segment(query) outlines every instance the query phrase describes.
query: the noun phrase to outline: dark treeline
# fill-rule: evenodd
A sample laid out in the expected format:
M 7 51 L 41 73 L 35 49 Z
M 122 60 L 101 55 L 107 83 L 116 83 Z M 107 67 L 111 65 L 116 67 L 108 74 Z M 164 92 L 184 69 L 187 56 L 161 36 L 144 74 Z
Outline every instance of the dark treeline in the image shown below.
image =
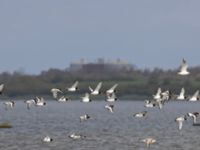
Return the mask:
M 89 85 L 93 87 L 101 80 L 103 84 L 102 90 L 104 91 L 115 83 L 119 83 L 117 95 L 124 99 L 128 99 L 145 98 L 150 96 L 155 93 L 158 87 L 160 87 L 164 90 L 169 90 L 173 92 L 178 94 L 183 86 L 186 90 L 186 94 L 191 94 L 195 92 L 200 86 L 200 67 L 194 67 L 189 69 L 191 73 L 189 76 L 183 76 L 177 75 L 178 70 L 163 70 L 157 68 L 151 71 L 147 69 L 145 70 L 136 69 L 126 70 L 112 70 L 112 71 L 101 69 L 93 71 L 84 70 L 74 71 L 63 70 L 55 69 L 50 69 L 47 71 L 43 71 L 38 75 L 30 75 L 22 74 L 17 72 L 11 73 L 4 72 L 0 74 L 0 82 L 5 84 L 4 96 L 13 97 L 21 97 L 25 98 L 37 96 L 51 96 L 50 89 L 55 87 L 63 90 L 67 87 L 71 85 L 75 81 L 79 81 L 80 89 L 77 93 L 80 95 L 88 91 L 88 87 Z

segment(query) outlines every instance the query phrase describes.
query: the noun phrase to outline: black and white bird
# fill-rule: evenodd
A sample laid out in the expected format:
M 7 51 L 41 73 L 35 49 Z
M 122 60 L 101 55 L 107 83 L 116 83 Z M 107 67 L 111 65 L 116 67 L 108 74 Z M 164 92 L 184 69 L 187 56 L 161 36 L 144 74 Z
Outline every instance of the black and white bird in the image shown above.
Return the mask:
M 198 101 L 199 99 L 199 90 L 197 90 L 189 99 L 189 101 Z
M 156 143 L 156 140 L 153 138 L 146 138 L 141 141 L 144 142 L 149 149 L 150 145 Z
M 161 88 L 158 88 L 157 93 L 154 95 L 153 96 L 154 99 L 156 100 L 161 98 L 161 92 L 162 94 Z
M 81 101 L 85 103 L 91 102 L 91 101 L 89 93 L 84 93 L 86 94 L 82 97 L 81 98 L 82 100 Z
M 106 101 L 109 102 L 113 102 L 117 101 L 117 95 L 116 97 L 115 93 L 110 93 L 112 94 L 106 94 Z
M 65 102 L 69 101 L 69 97 L 65 96 L 61 96 L 60 99 L 59 97 L 57 101 L 60 102 Z
M 145 100 L 145 105 L 144 106 L 148 108 L 151 108 L 156 107 L 156 102 L 153 100 Z
M 118 85 L 119 84 L 114 84 L 111 88 L 106 91 L 106 94 L 111 94 L 116 92 L 115 88 L 116 89 Z
M 13 108 L 15 106 L 15 102 L 11 100 L 12 101 L 7 101 L 3 103 L 5 105 L 5 109 L 8 110 L 8 108 Z
M 102 86 L 102 82 L 99 82 L 95 89 L 92 89 L 89 85 L 89 89 L 91 93 L 91 95 L 99 95 L 101 93 L 100 90 Z
M 0 84 L 0 96 L 2 93 L 4 88 L 4 84 Z
M 45 106 L 46 104 L 46 102 L 45 102 L 43 97 L 38 98 L 40 97 L 36 97 L 35 103 L 36 101 L 35 105 L 38 106 Z
M 108 105 L 105 105 L 105 107 L 109 112 L 113 113 L 114 111 L 114 105 L 110 104 L 111 105 L 106 104 Z
M 78 86 L 79 82 L 77 81 L 70 87 L 66 89 L 70 92 L 74 92 L 78 90 Z
M 176 99 L 179 100 L 185 100 L 186 98 L 185 94 L 185 90 L 186 89 L 182 88 L 180 93 L 177 97 Z
M 35 105 L 36 103 L 37 102 L 33 99 L 28 100 L 24 101 L 26 103 L 27 107 L 27 109 L 30 109 L 31 105 Z
M 174 120 L 178 123 L 178 129 L 181 130 L 183 125 L 183 123 L 186 119 L 187 120 L 186 116 L 180 116 L 182 117 L 178 117 Z
M 53 95 L 53 98 L 57 99 L 58 95 L 58 93 L 63 93 L 60 89 L 54 88 L 52 88 L 51 91 Z
M 92 118 L 87 114 L 83 115 L 82 115 L 78 118 L 80 118 L 80 122 L 86 121 L 87 120 Z
M 159 99 L 158 97 L 154 100 L 156 104 L 157 106 L 158 104 L 159 109 L 162 109 L 165 103 L 168 102 L 171 96 L 169 91 L 167 90 L 163 92 L 161 92 L 160 97 Z
M 142 118 L 146 116 L 147 115 L 147 111 L 143 111 L 143 112 L 133 114 L 134 117 L 138 118 Z
M 178 74 L 183 76 L 191 74 L 190 73 L 188 70 L 188 65 L 185 59 L 182 59 L 182 63 L 180 67 L 180 72 L 179 70 Z
M 167 91 L 161 92 L 161 99 L 164 101 L 168 101 L 169 100 L 171 95 L 170 94 L 169 90 L 165 90 Z
M 193 124 L 196 124 L 197 122 L 197 117 L 199 116 L 199 112 L 195 112 L 191 113 L 190 112 L 186 114 L 190 117 L 192 117 L 193 121 Z
M 42 140 L 43 142 L 48 143 L 52 142 L 54 140 L 49 136 L 45 136 Z

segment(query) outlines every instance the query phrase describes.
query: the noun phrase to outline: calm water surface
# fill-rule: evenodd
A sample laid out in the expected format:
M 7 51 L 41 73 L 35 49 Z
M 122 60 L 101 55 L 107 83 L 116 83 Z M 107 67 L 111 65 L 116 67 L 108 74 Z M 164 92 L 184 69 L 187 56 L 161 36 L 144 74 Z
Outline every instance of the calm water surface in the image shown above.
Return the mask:
M 200 126 L 192 126 L 192 120 L 188 119 L 183 125 L 183 129 L 179 131 L 175 122 L 175 118 L 189 112 L 200 111 L 200 102 L 170 102 L 166 104 L 162 110 L 155 108 L 145 108 L 143 102 L 136 101 L 119 101 L 115 103 L 114 113 L 109 113 L 104 107 L 107 102 L 100 102 L 82 103 L 78 101 L 73 101 L 65 103 L 59 103 L 51 101 L 44 107 L 33 107 L 29 110 L 27 110 L 25 105 L 22 101 L 18 101 L 15 108 L 12 110 L 5 110 L 2 103 L 0 103 L 0 122 L 10 122 L 14 127 L 10 129 L 0 129 L 0 149 L 5 150 L 50 150 L 48 149 L 57 150 L 67 150 L 65 149 L 75 150 L 144 150 L 148 148 L 140 140 L 147 137 L 152 137 L 158 140 L 156 144 L 152 145 L 150 149 L 159 150 L 184 150 L 200 150 Z M 81 140 L 73 140 L 67 137 L 73 132 L 81 134 L 86 136 L 86 138 Z M 145 118 L 133 118 L 133 114 L 144 110 L 148 110 L 148 116 Z M 79 116 L 87 113 L 95 119 L 80 123 Z M 51 143 L 44 143 L 40 140 L 47 135 L 51 136 L 55 140 Z

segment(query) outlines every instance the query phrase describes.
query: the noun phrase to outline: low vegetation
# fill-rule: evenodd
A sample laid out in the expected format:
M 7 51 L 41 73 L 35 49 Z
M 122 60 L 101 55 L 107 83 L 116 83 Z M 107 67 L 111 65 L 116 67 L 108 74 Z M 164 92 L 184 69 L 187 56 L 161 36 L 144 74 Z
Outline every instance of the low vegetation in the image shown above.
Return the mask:
M 174 93 L 178 93 L 183 86 L 186 90 L 186 94 L 191 94 L 195 92 L 200 86 L 200 67 L 195 67 L 189 69 L 191 73 L 189 76 L 181 76 L 177 75 L 178 70 L 163 70 L 157 68 L 151 71 L 147 69 L 145 70 L 136 69 L 132 69 L 127 71 L 113 71 L 111 72 L 106 70 L 90 71 L 86 71 L 82 70 L 73 72 L 68 70 L 50 69 L 47 71 L 43 71 L 38 75 L 28 75 L 17 72 L 12 73 L 4 72 L 0 74 L 0 83 L 4 83 L 5 87 L 4 92 L 2 97 L 17 97 L 26 98 L 38 96 L 51 96 L 50 89 L 54 87 L 59 88 L 63 90 L 67 87 L 71 85 L 75 81 L 80 81 L 79 87 L 80 89 L 77 93 L 77 95 L 69 95 L 72 96 L 78 96 L 83 94 L 88 91 L 88 86 L 94 87 L 100 81 L 104 82 L 103 83 L 102 91 L 104 91 L 114 84 L 114 83 L 118 83 L 117 94 L 122 99 L 143 99 L 148 97 L 155 93 L 158 87 L 160 87 L 164 90 L 169 90 Z

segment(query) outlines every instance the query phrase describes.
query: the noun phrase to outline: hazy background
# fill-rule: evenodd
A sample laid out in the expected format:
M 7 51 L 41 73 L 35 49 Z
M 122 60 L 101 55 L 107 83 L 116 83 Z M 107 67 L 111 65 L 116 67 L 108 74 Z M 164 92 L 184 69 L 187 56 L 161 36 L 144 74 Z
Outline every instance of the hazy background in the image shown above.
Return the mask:
M 176 0 L 166 0 L 168 1 L 153 0 L 149 1 L 145 0 L 103 0 L 99 1 L 91 0 L 36 0 L 29 1 L 25 0 L 0 0 L 0 72 L 7 71 L 12 71 L 20 69 L 24 69 L 25 73 L 32 74 L 38 74 L 42 70 L 46 70 L 50 68 L 56 68 L 63 69 L 69 66 L 70 62 L 84 58 L 92 61 L 100 57 L 108 59 L 113 59 L 120 58 L 134 64 L 140 68 L 152 68 L 156 67 L 165 68 L 177 68 L 180 64 L 181 58 L 187 59 L 190 66 L 195 66 L 199 65 L 200 47 L 200 22 L 199 18 L 200 10 L 200 1 Z

